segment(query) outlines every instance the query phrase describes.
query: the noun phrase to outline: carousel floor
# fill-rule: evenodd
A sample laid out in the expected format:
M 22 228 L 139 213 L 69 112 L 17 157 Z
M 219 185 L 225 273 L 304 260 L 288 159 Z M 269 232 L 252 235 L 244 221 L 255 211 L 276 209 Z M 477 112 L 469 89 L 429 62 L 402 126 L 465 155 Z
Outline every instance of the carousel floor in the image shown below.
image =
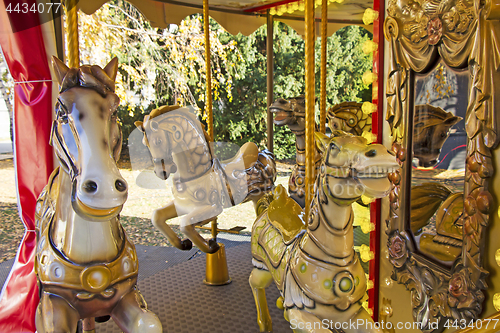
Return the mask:
M 147 302 L 148 308 L 158 315 L 162 323 L 164 332 L 189 333 L 195 332 L 202 333 L 243 333 L 260 332 L 256 320 L 256 310 L 251 290 L 248 282 L 248 278 L 252 269 L 249 236 L 231 235 L 220 235 L 218 241 L 225 243 L 229 274 L 233 282 L 224 286 L 208 286 L 202 283 L 205 276 L 205 255 L 194 249 L 190 251 L 182 251 L 172 248 L 140 246 L 136 246 L 139 262 L 139 289 Z M 283 313 L 275 305 L 275 301 L 280 295 L 273 283 L 267 290 L 267 297 L 270 311 L 273 322 L 273 333 L 292 332 L 290 325 L 283 317 Z M 96 333 L 121 333 L 114 321 L 110 320 L 105 323 L 96 323 Z M 12 264 L 12 259 L 0 264 L 0 284 L 3 285 Z
M 181 251 L 171 247 L 156 247 L 136 245 L 139 262 L 139 271 L 138 286 L 148 304 L 148 308 L 158 315 L 162 323 L 164 332 L 189 333 L 243 333 L 260 332 L 256 320 L 256 309 L 248 280 L 252 268 L 250 248 L 250 236 L 225 234 L 220 234 L 217 240 L 225 244 L 229 274 L 233 282 L 224 286 L 207 286 L 202 282 L 205 277 L 205 255 L 196 249 Z M 273 323 L 273 333 L 292 332 L 290 325 L 283 317 L 283 312 L 274 305 L 280 293 L 273 283 L 266 291 L 269 308 Z M 96 333 L 117 333 L 121 332 L 113 321 L 109 319 L 108 323 L 96 323 Z M 0 264 L 0 286 L 3 286 L 12 265 L 13 259 Z M 368 236 L 355 231 L 355 244 L 368 243 Z

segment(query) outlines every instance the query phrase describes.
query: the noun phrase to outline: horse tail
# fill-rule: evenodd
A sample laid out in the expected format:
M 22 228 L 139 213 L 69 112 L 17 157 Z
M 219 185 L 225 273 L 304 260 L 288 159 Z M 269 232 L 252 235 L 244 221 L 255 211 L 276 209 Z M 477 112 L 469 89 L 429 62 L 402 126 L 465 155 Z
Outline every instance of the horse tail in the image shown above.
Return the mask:
M 418 233 L 420 229 L 429 223 L 431 218 L 436 212 L 444 201 L 450 196 L 451 192 L 447 187 L 436 183 L 424 183 L 424 184 L 413 186 L 411 190 L 411 229 L 414 233 Z
M 274 196 L 273 191 L 268 191 L 270 192 L 265 193 L 258 201 L 255 208 L 256 212 L 256 215 L 259 216 L 266 210 L 274 199 Z
M 248 195 L 256 195 L 270 191 L 274 186 L 274 182 L 276 181 L 277 173 L 274 153 L 266 149 L 259 152 L 257 160 L 250 168 L 246 169 L 248 190 Z

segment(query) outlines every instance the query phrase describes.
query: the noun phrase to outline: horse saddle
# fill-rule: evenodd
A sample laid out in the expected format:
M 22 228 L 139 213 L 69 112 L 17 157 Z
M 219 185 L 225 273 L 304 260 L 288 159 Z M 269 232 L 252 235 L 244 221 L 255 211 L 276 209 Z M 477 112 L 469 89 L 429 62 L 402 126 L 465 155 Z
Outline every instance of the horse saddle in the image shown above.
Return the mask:
M 234 171 L 237 170 L 243 171 L 249 168 L 254 165 L 257 161 L 259 152 L 258 148 L 255 143 L 251 142 L 247 142 L 241 147 L 234 157 L 220 162 L 222 167 L 228 175 L 233 175 Z
M 285 244 L 289 245 L 294 239 L 306 229 L 306 225 L 304 221 L 305 217 L 305 212 L 296 201 L 289 197 L 284 187 L 279 184 L 273 192 L 274 196 L 274 200 L 270 204 L 268 208 L 268 218 L 273 227 L 279 231 Z

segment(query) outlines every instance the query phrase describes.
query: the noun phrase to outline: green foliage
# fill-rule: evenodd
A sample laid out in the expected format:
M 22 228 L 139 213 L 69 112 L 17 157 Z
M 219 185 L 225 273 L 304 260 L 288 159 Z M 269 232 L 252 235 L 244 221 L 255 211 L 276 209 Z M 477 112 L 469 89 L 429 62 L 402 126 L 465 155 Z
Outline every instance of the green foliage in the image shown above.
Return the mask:
M 266 128 L 267 66 L 266 61 L 266 26 L 262 26 L 251 35 L 247 37 L 240 34 L 233 36 L 226 33 L 218 35 L 222 43 L 235 40 L 243 60 L 235 64 L 240 78 L 234 81 L 232 101 L 220 101 L 218 108 L 214 108 L 215 138 L 220 141 L 231 141 L 240 145 L 250 140 L 264 147 L 267 141 Z M 371 88 L 362 83 L 362 74 L 372 68 L 372 56 L 363 54 L 361 44 L 372 36 L 369 32 L 357 26 L 350 26 L 342 29 L 327 39 L 327 108 L 344 101 L 371 101 Z M 281 22 L 274 22 L 274 98 L 290 98 L 305 93 L 305 42 L 293 29 Z M 274 138 L 274 148 L 277 159 L 293 158 L 295 154 L 295 138 L 286 127 L 275 127 Z M 319 38 L 316 44 L 316 94 L 319 98 L 320 84 L 320 42 Z
M 204 52 L 203 18 L 199 14 L 188 17 L 178 26 L 171 25 L 167 30 L 152 28 L 135 7 L 121 0 L 113 0 L 91 16 L 82 15 L 80 31 L 83 40 L 82 55 L 84 62 L 104 65 L 114 55 L 118 56 L 120 63 L 117 85 L 117 92 L 123 101 L 119 111 L 125 139 L 134 128 L 133 121 L 140 120 L 154 108 L 166 104 L 194 105 L 199 111 L 201 120 L 205 123 L 205 90 L 206 82 Z M 215 141 L 226 141 L 241 145 L 251 140 L 262 148 L 266 146 L 267 75 L 266 26 L 262 26 L 250 36 L 230 35 L 216 21 L 210 20 L 213 105 Z M 362 101 L 371 100 L 371 88 L 362 84 L 362 74 L 372 68 L 372 57 L 362 53 L 361 46 L 372 34 L 357 26 L 350 26 L 340 30 L 328 39 L 327 74 L 327 107 L 347 100 Z M 281 22 L 274 22 L 274 98 L 290 98 L 305 93 L 305 76 L 304 41 L 293 29 Z M 295 138 L 286 127 L 275 127 L 274 141 L 275 153 L 278 159 L 295 157 Z M 319 97 L 320 39 L 316 46 L 316 93 Z

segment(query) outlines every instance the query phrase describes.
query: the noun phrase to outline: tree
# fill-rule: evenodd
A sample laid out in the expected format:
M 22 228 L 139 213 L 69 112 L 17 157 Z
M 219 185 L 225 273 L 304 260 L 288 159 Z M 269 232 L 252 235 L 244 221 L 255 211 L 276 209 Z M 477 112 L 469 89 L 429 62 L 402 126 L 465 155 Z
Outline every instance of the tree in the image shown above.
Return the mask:
M 149 23 L 135 7 L 122 0 L 116 0 L 105 4 L 92 15 L 81 14 L 79 27 L 80 39 L 80 53 L 82 62 L 104 66 L 112 57 L 117 56 L 119 60 L 119 70 L 116 81 L 116 91 L 122 102 L 118 112 L 122 123 L 122 128 L 125 138 L 134 129 L 133 122 L 142 118 L 154 108 L 166 104 L 194 105 L 199 112 L 204 108 L 206 75 L 205 77 L 204 40 L 201 15 L 186 18 L 179 26 L 172 25 L 167 29 L 152 28 Z M 212 88 L 215 102 L 222 96 L 231 101 L 231 89 L 233 74 L 237 74 L 229 63 L 227 54 L 231 51 L 231 59 L 238 58 L 238 52 L 233 41 L 222 45 L 218 38 L 218 34 L 221 30 L 211 29 Z
M 149 23 L 136 8 L 122 0 L 114 0 L 90 16 L 80 15 L 81 57 L 84 62 L 105 65 L 114 55 L 119 58 L 120 65 L 117 80 L 117 92 L 123 102 L 119 112 L 125 137 L 133 130 L 133 122 L 142 118 L 154 108 L 166 104 L 192 105 L 199 110 L 200 118 L 204 123 L 205 93 L 206 77 L 205 72 L 203 18 L 198 14 L 186 18 L 178 26 L 172 25 L 167 29 L 152 28 Z M 266 92 L 266 26 L 262 26 L 249 36 L 238 35 L 234 36 L 225 31 L 218 23 L 210 19 L 210 29 L 214 127 L 215 140 L 232 142 L 240 145 L 251 140 L 263 148 L 266 143 Z M 327 107 L 346 100 L 371 100 L 371 89 L 362 83 L 362 74 L 372 68 L 372 58 L 362 53 L 361 46 L 365 40 L 371 38 L 370 33 L 356 25 L 341 29 L 328 39 Z M 281 22 L 275 22 L 274 27 L 274 97 L 290 98 L 304 93 L 305 42 L 293 29 Z M 286 127 L 275 128 L 275 151 L 277 158 L 293 158 L 295 153 L 295 139 Z M 319 97 L 319 65 L 320 42 L 316 46 L 316 93 Z

